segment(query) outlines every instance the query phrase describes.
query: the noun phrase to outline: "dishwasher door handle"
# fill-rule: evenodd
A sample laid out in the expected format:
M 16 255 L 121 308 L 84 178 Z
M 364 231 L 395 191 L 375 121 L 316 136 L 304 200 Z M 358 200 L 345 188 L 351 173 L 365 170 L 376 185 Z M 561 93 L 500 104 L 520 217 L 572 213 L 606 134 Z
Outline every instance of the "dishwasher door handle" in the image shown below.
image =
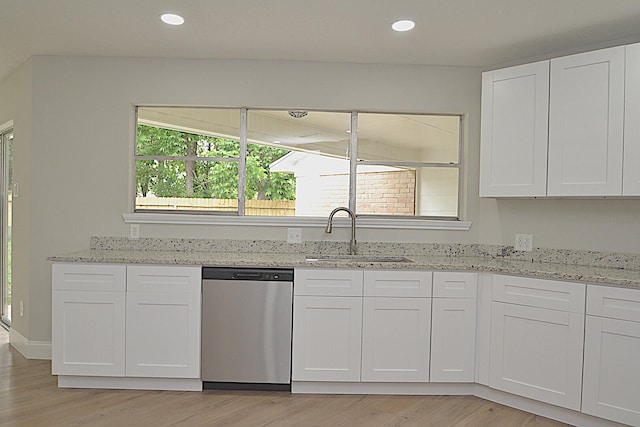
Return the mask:
M 232 279 L 243 280 L 252 280 L 250 279 L 256 280 L 261 278 L 262 274 L 263 273 L 257 272 L 234 272 L 232 275 Z

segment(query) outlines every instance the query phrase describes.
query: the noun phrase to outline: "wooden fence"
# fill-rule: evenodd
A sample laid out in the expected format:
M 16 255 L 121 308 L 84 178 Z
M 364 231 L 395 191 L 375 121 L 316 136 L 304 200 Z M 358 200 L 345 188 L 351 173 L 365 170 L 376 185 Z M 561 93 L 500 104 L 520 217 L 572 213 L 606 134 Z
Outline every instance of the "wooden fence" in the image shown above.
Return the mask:
M 185 198 L 167 198 L 145 197 L 136 197 L 136 209 L 143 209 L 175 210 L 214 211 L 237 211 L 238 207 L 238 201 L 234 199 Z M 297 202 L 286 200 L 247 200 L 245 204 L 245 215 L 262 216 L 295 216 L 296 212 L 295 206 Z

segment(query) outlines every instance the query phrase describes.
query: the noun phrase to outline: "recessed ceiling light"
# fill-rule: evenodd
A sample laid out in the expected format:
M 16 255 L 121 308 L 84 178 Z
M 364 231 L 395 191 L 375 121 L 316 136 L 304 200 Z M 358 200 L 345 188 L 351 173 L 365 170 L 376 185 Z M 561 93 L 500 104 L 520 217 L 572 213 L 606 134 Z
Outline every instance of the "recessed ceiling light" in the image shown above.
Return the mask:
M 399 32 L 409 31 L 415 27 L 415 22 L 411 20 L 397 20 L 399 21 L 395 21 L 392 25 L 392 29 Z
M 170 13 L 166 13 L 161 15 L 160 18 L 164 23 L 177 26 L 178 25 L 182 25 L 185 21 L 183 17 L 179 15 Z

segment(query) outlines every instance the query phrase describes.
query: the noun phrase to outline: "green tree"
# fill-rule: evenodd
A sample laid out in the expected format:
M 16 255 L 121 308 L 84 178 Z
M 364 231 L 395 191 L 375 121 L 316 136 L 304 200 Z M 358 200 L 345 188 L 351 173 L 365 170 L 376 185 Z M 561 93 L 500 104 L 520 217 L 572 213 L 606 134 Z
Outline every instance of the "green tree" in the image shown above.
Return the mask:
M 161 197 L 238 198 L 238 162 L 233 161 L 215 162 L 153 159 L 155 160 L 138 160 L 136 165 L 137 185 L 137 192 L 143 196 L 151 194 Z M 240 154 L 240 142 L 224 138 L 213 137 L 143 125 L 138 125 L 137 134 L 137 155 L 162 156 L 238 158 Z M 246 192 L 247 199 L 271 200 L 295 200 L 295 177 L 289 173 L 275 173 L 270 171 L 269 165 L 289 152 L 285 149 L 257 144 L 249 144 L 247 149 Z

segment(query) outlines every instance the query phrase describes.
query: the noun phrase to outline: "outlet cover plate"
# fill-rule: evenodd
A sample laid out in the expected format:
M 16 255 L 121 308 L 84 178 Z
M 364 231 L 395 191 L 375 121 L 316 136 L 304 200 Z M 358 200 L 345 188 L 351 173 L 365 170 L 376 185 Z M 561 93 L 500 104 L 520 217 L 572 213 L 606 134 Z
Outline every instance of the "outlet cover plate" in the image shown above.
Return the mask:
M 514 250 L 519 251 L 526 251 L 530 252 L 533 248 L 533 235 L 529 234 L 516 234 L 515 239 Z
M 300 228 L 288 228 L 287 231 L 287 242 L 290 243 L 302 243 L 302 229 Z
M 139 224 L 130 224 L 130 239 L 139 239 L 140 235 L 140 228 Z

